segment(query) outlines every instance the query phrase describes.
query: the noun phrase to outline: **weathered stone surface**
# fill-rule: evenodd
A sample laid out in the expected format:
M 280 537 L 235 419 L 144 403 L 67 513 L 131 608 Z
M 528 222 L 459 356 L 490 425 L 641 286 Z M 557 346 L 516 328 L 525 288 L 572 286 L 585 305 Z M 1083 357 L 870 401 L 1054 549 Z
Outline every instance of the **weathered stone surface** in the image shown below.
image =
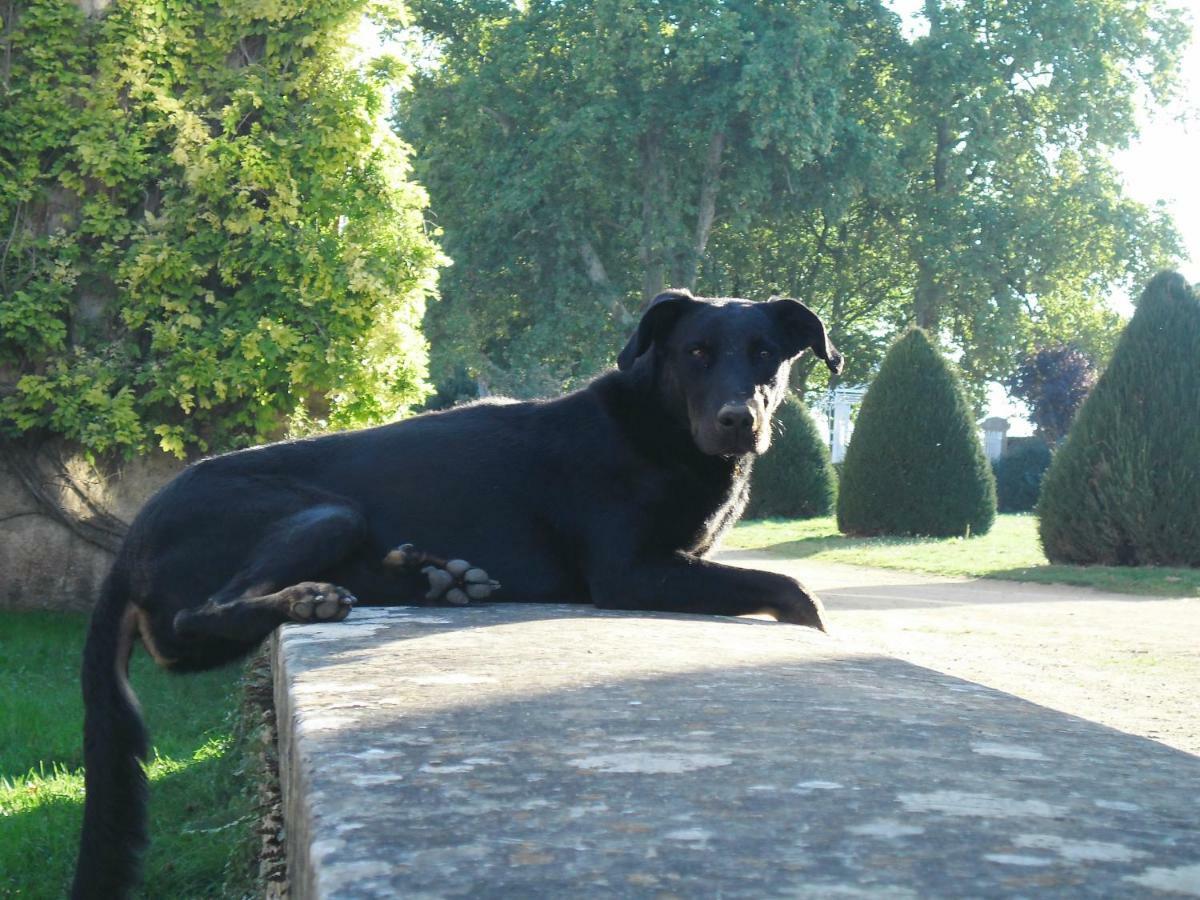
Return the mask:
M 606 613 L 589 608 L 499 605 L 480 608 L 356 610 L 345 623 L 281 628 L 275 646 L 276 694 L 293 897 L 863 897 L 947 897 L 1200 895 L 1200 758 L 893 659 L 875 656 L 806 629 L 757 621 Z

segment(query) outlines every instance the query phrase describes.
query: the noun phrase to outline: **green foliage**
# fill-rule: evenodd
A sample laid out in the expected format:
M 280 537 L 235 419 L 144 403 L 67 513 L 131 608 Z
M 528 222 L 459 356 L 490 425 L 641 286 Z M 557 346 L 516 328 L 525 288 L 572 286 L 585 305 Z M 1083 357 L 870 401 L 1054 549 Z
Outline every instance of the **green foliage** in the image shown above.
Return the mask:
M 906 232 L 907 256 L 917 271 L 911 311 L 916 325 L 948 334 L 963 351 L 959 366 L 976 380 L 1008 374 L 1015 354 L 1043 344 L 1072 340 L 1099 360 L 1116 330 L 1115 316 L 1104 311 L 1103 298 L 1116 287 L 1128 289 L 1182 252 L 1178 237 L 1162 210 L 1149 210 L 1125 197 L 1119 175 L 1107 160 L 1136 133 L 1135 111 L 1139 97 L 1168 97 L 1188 35 L 1183 15 L 1154 0 L 1015 0 L 1007 3 L 934 1 L 921 6 L 929 33 L 913 41 L 898 75 L 897 140 L 908 177 L 907 189 L 886 202 Z
M 413 5 L 434 56 L 396 122 L 417 147 L 449 253 L 459 262 L 445 277 L 445 299 L 427 317 L 439 382 L 461 364 L 486 387 L 545 394 L 606 366 L 647 296 L 666 283 L 710 294 L 764 298 L 773 293 L 799 296 L 824 315 L 848 360 L 847 380 L 864 380 L 886 351 L 887 338 L 912 320 L 947 338 L 974 384 L 1009 374 L 1017 357 L 1035 347 L 1071 340 L 1095 359 L 1106 359 L 1121 324 L 1104 299 L 1181 255 L 1180 242 L 1165 212 L 1130 201 L 1107 158 L 1134 134 L 1137 99 L 1168 97 L 1188 33 L 1181 16 L 1155 0 L 1025 0 L 922 3 L 929 34 L 908 40 L 897 16 L 877 0 L 849 3 L 747 0 L 570 0 L 480 3 L 422 0 Z M 796 368 L 797 383 L 826 378 L 807 359 Z
M 1158 275 L 1148 284 L 1107 368 L 1079 412 L 1064 444 L 1057 452 L 1043 483 L 1039 505 L 1040 535 L 1050 561 L 1079 564 L 1200 566 L 1200 401 L 1200 300 L 1179 274 L 1167 272 Z
M 772 444 L 768 452 L 756 460 L 752 471 L 750 500 L 742 518 L 748 519 L 779 518 L 807 518 L 828 515 L 832 509 L 836 492 L 836 476 L 831 463 L 828 449 L 807 409 L 797 396 L 789 394 L 775 414 Z
M 443 299 L 427 320 L 439 382 L 461 363 L 492 388 L 524 394 L 544 393 L 579 381 L 608 365 L 644 301 L 668 284 L 708 290 L 699 272 L 715 221 L 738 230 L 748 228 L 789 182 L 804 184 L 804 169 L 844 138 L 848 74 L 868 69 L 857 56 L 848 21 L 873 21 L 882 14 L 870 3 L 857 13 L 826 3 L 695 0 L 633 4 L 611 0 L 470 4 L 441 0 L 413 2 L 416 20 L 438 47 L 438 65 L 420 74 L 396 121 L 417 152 L 420 180 L 428 186 L 448 253 L 458 263 L 444 274 Z M 824 191 L 808 190 L 783 205 L 807 210 Z M 880 140 L 863 128 L 856 136 L 868 145 Z
M 860 535 L 890 534 L 940 536 L 967 536 L 987 533 L 996 515 L 995 485 L 991 469 L 981 447 L 973 416 L 956 375 L 922 329 L 910 329 L 889 351 L 862 402 L 842 470 L 837 509 L 838 526 L 844 533 Z
M 1003 513 L 1032 511 L 1036 506 L 1043 477 L 1051 462 L 1051 451 L 1042 439 L 1034 437 L 1010 439 L 1008 447 L 1002 457 L 993 464 L 996 486 L 998 510 Z
M 6 17 L 0 48 L 11 62 L 0 90 L 0 221 L 5 239 L 0 276 L 0 426 L 10 433 L 45 428 L 77 441 L 89 452 L 145 450 L 152 442 L 174 454 L 248 444 L 278 433 L 288 418 L 317 427 L 355 425 L 392 417 L 423 396 L 427 357 L 419 326 L 439 258 L 423 222 L 426 196 L 408 177 L 407 149 L 385 126 L 385 98 L 404 70 L 399 60 L 354 53 L 352 37 L 368 13 L 395 21 L 399 13 L 367 0 L 283 1 L 247 4 L 228 0 L 122 0 L 93 20 L 67 0 L 28 0 Z

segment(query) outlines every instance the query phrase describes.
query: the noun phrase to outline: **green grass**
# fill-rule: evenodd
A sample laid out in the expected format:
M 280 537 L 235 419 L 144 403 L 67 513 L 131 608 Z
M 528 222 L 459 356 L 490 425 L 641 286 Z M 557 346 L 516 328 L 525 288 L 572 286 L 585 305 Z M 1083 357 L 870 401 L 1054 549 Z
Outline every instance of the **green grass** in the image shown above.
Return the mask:
M 942 575 L 980 577 L 1086 586 L 1114 592 L 1163 596 L 1200 596 L 1200 569 L 1145 567 L 1062 566 L 1049 564 L 1041 550 L 1037 535 L 1037 518 L 1026 514 L 1000 514 L 989 534 L 970 538 L 855 538 L 840 534 L 832 517 L 803 520 L 767 520 L 741 523 L 727 536 L 722 546 L 727 549 L 762 549 L 786 557 L 923 572 Z
M 253 891 L 254 803 L 247 785 L 245 741 L 237 739 L 240 667 L 183 677 L 169 677 L 138 651 L 131 672 L 152 736 L 150 827 L 152 844 L 146 859 L 144 898 L 245 897 Z M 81 730 L 82 715 L 78 671 L 86 622 L 82 615 L 0 611 L 0 811 L 0 896 L 60 898 L 66 894 L 76 853 L 83 798 Z

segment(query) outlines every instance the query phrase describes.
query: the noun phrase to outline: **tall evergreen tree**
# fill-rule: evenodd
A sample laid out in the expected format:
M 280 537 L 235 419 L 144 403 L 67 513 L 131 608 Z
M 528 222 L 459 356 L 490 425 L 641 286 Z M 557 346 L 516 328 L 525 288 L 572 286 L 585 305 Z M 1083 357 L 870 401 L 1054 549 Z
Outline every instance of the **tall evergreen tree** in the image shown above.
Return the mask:
M 1039 504 L 1040 534 L 1047 557 L 1054 562 L 1079 564 L 1200 566 L 1200 300 L 1179 273 L 1167 272 L 1157 275 L 1147 286 L 1106 370 L 1079 412 L 1064 444 L 1057 453 L 1043 482 Z
M 892 534 L 940 536 L 968 536 L 986 533 L 993 524 L 996 511 L 995 479 L 980 442 L 972 413 L 956 375 L 922 329 L 912 328 L 899 339 L 888 352 L 861 405 L 841 473 L 837 508 L 838 528 L 844 532 L 861 535 Z
M 742 518 L 757 519 L 774 517 L 787 518 L 808 518 L 827 515 L 831 512 L 836 494 L 836 474 L 832 466 L 828 447 L 818 431 L 810 413 L 798 397 L 791 393 L 778 410 L 773 420 L 775 431 L 770 449 L 753 463 L 750 498 Z

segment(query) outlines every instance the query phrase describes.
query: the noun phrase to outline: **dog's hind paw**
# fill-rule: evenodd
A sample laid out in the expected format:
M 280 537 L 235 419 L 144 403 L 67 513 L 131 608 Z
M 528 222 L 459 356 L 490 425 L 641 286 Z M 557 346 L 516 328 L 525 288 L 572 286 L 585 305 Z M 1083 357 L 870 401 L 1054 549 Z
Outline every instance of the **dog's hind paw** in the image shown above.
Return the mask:
M 355 597 L 348 591 L 333 584 L 304 582 L 281 591 L 282 598 L 286 603 L 289 617 L 295 622 L 314 622 L 341 621 L 347 617 L 356 601 Z

